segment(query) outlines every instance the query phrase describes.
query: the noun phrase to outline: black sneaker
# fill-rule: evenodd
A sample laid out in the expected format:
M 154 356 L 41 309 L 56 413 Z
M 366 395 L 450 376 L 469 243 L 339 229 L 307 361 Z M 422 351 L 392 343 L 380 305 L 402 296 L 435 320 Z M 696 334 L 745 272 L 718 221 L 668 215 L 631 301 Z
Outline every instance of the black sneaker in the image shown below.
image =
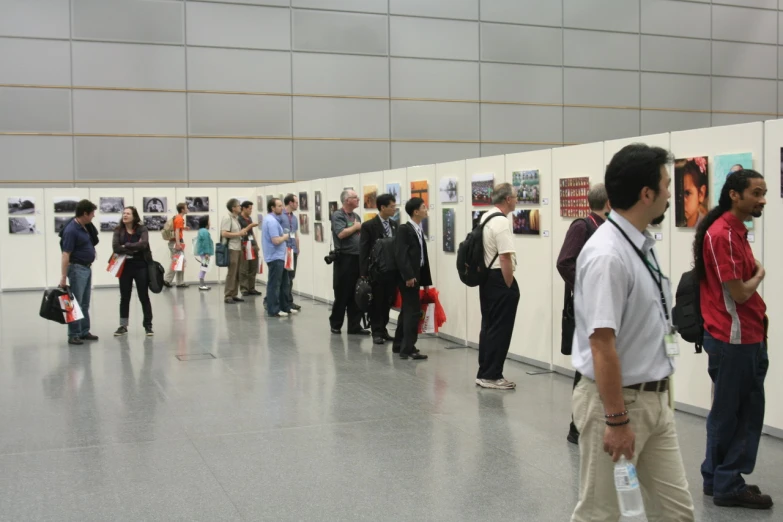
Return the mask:
M 301 310 L 301 306 L 296 304 L 291 304 L 291 308 L 298 311 L 299 310 Z
M 81 340 L 86 341 L 98 341 L 99 339 L 99 337 L 94 335 L 90 333 L 87 334 L 81 337 Z
M 154 335 L 154 333 L 151 327 L 146 327 L 145 329 L 145 333 L 147 337 L 150 337 Z
M 127 327 L 123 326 L 121 326 L 115 331 L 114 336 L 122 336 L 127 334 L 128 332 Z
M 166 288 L 172 288 L 173 285 L 170 283 L 166 281 L 164 281 L 163 284 Z
M 774 503 L 769 495 L 756 493 L 747 488 L 742 491 L 731 495 L 719 497 L 713 497 L 713 501 L 716 506 L 725 507 L 742 507 L 752 509 L 770 509 Z
M 85 343 L 78 337 L 72 337 L 68 339 L 68 344 L 73 345 L 82 345 Z
M 747 484 L 746 489 L 756 494 L 762 494 L 761 490 L 757 485 L 753 485 Z M 704 486 L 703 491 L 704 495 L 712 497 L 714 495 L 713 486 Z

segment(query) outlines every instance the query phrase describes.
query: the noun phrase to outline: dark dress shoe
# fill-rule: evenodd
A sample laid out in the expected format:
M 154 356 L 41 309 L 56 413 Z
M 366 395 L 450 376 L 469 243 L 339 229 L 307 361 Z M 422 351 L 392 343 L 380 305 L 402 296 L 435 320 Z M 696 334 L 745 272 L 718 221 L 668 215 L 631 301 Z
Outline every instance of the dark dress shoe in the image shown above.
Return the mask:
M 570 443 L 574 444 L 578 444 L 580 434 L 573 423 L 571 423 L 567 437 L 567 441 Z
M 99 337 L 94 335 L 90 333 L 89 333 L 79 338 L 83 341 L 98 341 Z
M 370 331 L 366 329 L 360 329 L 356 330 L 353 330 L 348 332 L 349 334 L 354 335 L 364 335 L 368 336 L 372 334 L 371 333 Z
M 428 359 L 428 356 L 420 353 L 419 352 L 415 352 L 411 354 L 400 354 L 400 358 L 403 359 L 424 360 Z
M 78 337 L 72 337 L 68 339 L 68 344 L 73 345 L 82 345 L 85 343 Z
M 233 297 L 232 300 L 235 302 L 244 302 L 245 300 L 241 298 L 237 297 Z
M 296 304 L 291 303 L 291 308 L 298 311 L 299 310 L 301 310 L 301 306 Z
M 770 509 L 774 503 L 769 495 L 756 493 L 747 488 L 739 492 L 731 495 L 718 497 L 713 497 L 713 502 L 716 506 L 727 507 L 741 507 L 751 509 Z
M 395 338 L 388 333 L 389 332 L 384 332 L 381 337 L 385 340 L 389 341 L 393 341 L 394 339 Z
M 331 328 L 331 333 L 334 334 L 339 334 L 341 333 L 341 329 Z
M 401 348 L 398 346 L 393 346 L 392 348 L 392 352 L 396 354 L 399 354 L 401 352 Z
M 374 344 L 379 345 L 383 345 L 387 342 L 382 338 L 380 337 L 375 337 L 373 340 Z
M 249 291 L 249 294 L 256 296 L 259 296 L 263 294 L 261 292 L 254 289 Z
M 761 495 L 762 493 L 760 489 L 757 485 L 753 485 L 747 484 L 746 489 L 754 494 Z M 712 497 L 714 493 L 713 491 L 713 487 L 709 486 L 704 486 L 703 491 L 704 495 Z

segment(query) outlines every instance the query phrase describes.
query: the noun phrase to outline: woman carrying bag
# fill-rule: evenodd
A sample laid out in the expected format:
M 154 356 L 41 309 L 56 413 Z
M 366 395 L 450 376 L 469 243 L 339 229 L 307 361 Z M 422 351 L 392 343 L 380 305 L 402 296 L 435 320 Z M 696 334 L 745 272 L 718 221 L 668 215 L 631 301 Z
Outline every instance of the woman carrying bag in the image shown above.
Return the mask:
M 149 277 L 148 262 L 151 258 L 149 243 L 148 230 L 141 222 L 139 215 L 135 207 L 126 207 L 123 211 L 120 225 L 115 229 L 112 246 L 114 253 L 125 257 L 119 278 L 121 298 L 120 303 L 120 325 L 114 335 L 119 336 L 126 335 L 128 331 L 130 302 L 133 284 L 135 282 L 137 293 L 143 312 L 143 325 L 147 336 L 153 336 L 152 323 L 152 309 L 149 297 Z

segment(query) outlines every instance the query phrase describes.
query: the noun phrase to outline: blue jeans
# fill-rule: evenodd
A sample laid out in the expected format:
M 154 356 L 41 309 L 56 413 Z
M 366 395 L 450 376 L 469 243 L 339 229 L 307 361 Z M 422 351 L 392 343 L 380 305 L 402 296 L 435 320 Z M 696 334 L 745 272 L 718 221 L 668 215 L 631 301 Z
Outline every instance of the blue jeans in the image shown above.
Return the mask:
M 74 264 L 70 264 L 67 273 L 69 283 L 72 294 L 78 303 L 84 315 L 84 319 L 77 321 L 68 324 L 68 337 L 83 337 L 90 333 L 90 324 L 89 309 L 91 297 L 91 279 L 92 275 L 91 268 L 82 265 Z
M 745 489 L 745 481 L 742 475 L 752 473 L 755 466 L 763 424 L 765 408 L 764 382 L 769 364 L 766 343 L 746 344 L 730 344 L 717 340 L 705 331 L 704 348 L 709 357 L 708 372 L 714 384 L 714 397 L 712 407 L 707 419 L 707 439 L 706 456 L 701 468 L 705 488 L 713 487 L 715 497 L 731 496 Z
M 275 316 L 281 311 L 288 313 L 291 309 L 291 302 L 289 298 L 290 281 L 288 271 L 284 267 L 284 260 L 275 260 L 267 263 L 268 267 L 267 296 L 266 302 L 268 315 Z

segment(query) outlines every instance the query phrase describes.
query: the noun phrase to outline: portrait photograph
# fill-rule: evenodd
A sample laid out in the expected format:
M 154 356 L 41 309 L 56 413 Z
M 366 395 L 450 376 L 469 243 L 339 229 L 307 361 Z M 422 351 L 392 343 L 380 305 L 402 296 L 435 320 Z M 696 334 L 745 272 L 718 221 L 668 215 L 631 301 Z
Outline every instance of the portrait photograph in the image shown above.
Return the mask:
M 99 208 L 101 213 L 122 213 L 125 207 L 124 201 L 124 197 L 99 197 Z
M 331 201 L 328 205 L 329 216 L 329 220 L 331 220 L 332 216 L 338 209 L 338 203 L 335 201 Z
M 167 197 L 144 197 L 143 200 L 143 209 L 142 209 L 144 213 L 166 213 L 168 210 Z
M 472 177 L 471 189 L 472 195 L 472 204 L 478 206 L 488 206 L 492 204 L 491 199 L 494 186 L 494 173 L 488 174 L 474 174 Z
M 538 209 L 526 209 L 514 211 L 511 216 L 513 231 L 514 234 L 529 235 L 540 235 L 540 213 Z
M 363 186 L 364 204 L 364 209 L 376 209 L 377 207 L 376 201 L 377 195 L 377 186 L 373 185 Z
M 35 198 L 31 197 L 8 197 L 8 213 L 11 215 L 26 215 L 35 213 Z M 74 209 L 75 211 L 75 204 Z
M 301 234 L 308 235 L 310 234 L 309 220 L 309 216 L 307 214 L 303 214 L 299 213 L 299 231 Z
M 36 221 L 35 217 L 16 216 L 18 217 L 9 217 L 9 233 L 12 235 L 28 235 L 36 233 Z
M 319 222 L 314 224 L 314 229 L 315 241 L 318 242 L 324 242 L 324 233 L 323 224 Z
M 447 177 L 445 178 L 441 178 L 439 185 L 439 194 L 441 203 L 458 203 L 457 178 Z
M 187 206 L 189 212 L 208 212 L 210 207 L 209 197 L 186 197 L 185 202 Z M 240 201 L 244 201 L 242 198 Z
M 676 227 L 685 228 L 696 228 L 710 209 L 710 203 L 708 165 L 708 156 L 700 156 L 675 160 L 674 190 Z
M 539 204 L 540 193 L 539 174 L 539 170 L 525 170 L 521 171 L 514 171 L 512 174 L 512 186 L 516 193 L 518 198 L 517 205 L 522 205 Z

